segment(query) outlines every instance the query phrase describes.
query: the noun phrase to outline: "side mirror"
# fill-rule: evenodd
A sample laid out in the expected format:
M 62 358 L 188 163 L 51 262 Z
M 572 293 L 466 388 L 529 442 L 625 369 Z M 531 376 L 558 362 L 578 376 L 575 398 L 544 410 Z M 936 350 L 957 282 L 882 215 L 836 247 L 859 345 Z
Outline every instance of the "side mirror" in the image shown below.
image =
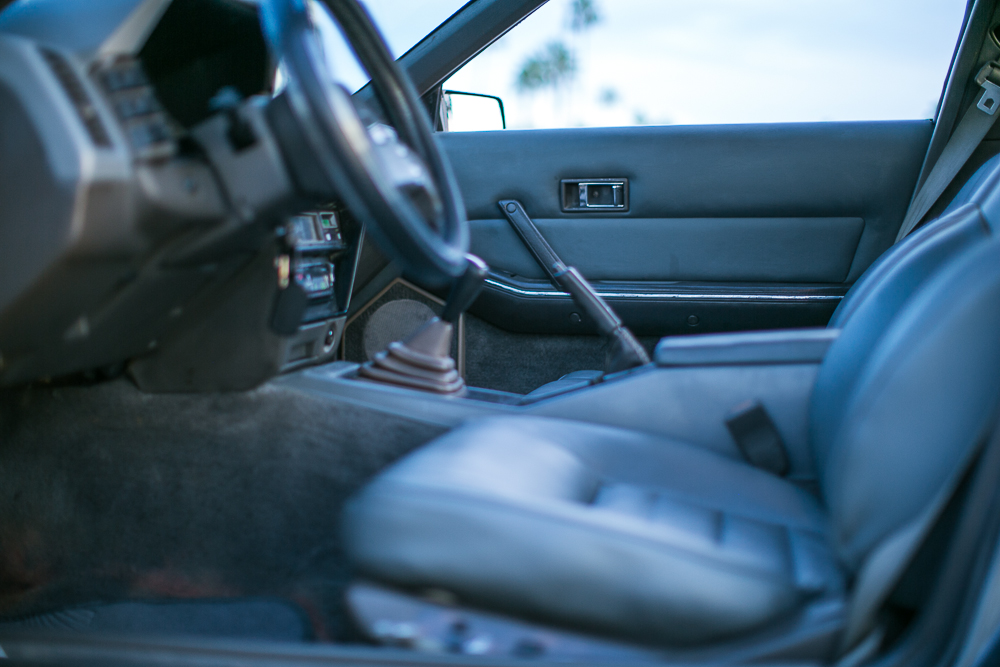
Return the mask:
M 441 123 L 443 131 L 485 131 L 506 129 L 504 106 L 500 97 L 484 94 L 445 90 L 441 96 Z

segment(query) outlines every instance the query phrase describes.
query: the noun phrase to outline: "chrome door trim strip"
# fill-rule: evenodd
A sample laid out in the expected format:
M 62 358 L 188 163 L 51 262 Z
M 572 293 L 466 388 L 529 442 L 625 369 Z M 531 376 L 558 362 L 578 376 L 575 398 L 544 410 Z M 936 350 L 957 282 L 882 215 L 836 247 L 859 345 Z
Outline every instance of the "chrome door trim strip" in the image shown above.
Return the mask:
M 843 299 L 843 295 L 766 292 L 689 292 L 662 290 L 650 291 L 614 290 L 594 288 L 600 296 L 610 299 L 633 299 L 671 301 L 740 301 L 789 303 L 812 302 L 838 302 Z M 514 285 L 490 276 L 484 281 L 487 287 L 515 296 L 537 298 L 546 298 L 569 297 L 568 293 L 550 288 L 538 288 Z

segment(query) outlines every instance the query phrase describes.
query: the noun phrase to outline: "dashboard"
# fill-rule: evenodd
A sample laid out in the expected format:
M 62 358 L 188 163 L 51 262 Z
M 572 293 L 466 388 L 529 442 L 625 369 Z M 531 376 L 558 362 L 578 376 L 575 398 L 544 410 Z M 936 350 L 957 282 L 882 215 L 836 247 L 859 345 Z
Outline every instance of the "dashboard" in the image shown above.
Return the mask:
M 50 379 L 110 376 L 126 372 L 146 391 L 246 390 L 281 372 L 334 358 L 339 348 L 364 231 L 332 193 L 310 188 L 308 173 L 294 172 L 270 129 L 269 103 L 275 67 L 268 57 L 255 5 L 241 0 L 36 0 L 13 3 L 0 18 L 0 387 Z

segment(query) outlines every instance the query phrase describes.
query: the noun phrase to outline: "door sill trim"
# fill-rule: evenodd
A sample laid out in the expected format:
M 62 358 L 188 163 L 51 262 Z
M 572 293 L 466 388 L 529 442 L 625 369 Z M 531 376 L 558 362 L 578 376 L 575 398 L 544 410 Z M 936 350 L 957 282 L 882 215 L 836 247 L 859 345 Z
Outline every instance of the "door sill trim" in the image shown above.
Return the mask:
M 849 286 L 801 286 L 731 285 L 688 283 L 619 282 L 594 282 L 595 289 L 599 295 L 607 299 L 647 300 L 658 301 L 728 301 L 793 303 L 800 302 L 838 302 L 843 298 Z M 531 280 L 514 280 L 491 272 L 485 282 L 486 288 L 520 297 L 535 298 L 567 298 L 569 294 L 553 287 L 547 281 Z

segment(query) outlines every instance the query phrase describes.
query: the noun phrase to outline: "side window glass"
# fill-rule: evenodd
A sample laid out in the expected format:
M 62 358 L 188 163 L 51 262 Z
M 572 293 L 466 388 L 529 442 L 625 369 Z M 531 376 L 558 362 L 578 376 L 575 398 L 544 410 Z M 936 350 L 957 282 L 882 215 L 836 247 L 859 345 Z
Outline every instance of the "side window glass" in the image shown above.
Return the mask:
M 933 119 L 965 12 L 966 0 L 841 0 L 697 0 L 551 0 L 445 81 L 444 89 L 498 96 L 503 100 L 508 128 L 539 128 L 862 120 Z M 453 107 L 450 130 L 479 129 L 477 119 L 457 118 L 458 106 Z

